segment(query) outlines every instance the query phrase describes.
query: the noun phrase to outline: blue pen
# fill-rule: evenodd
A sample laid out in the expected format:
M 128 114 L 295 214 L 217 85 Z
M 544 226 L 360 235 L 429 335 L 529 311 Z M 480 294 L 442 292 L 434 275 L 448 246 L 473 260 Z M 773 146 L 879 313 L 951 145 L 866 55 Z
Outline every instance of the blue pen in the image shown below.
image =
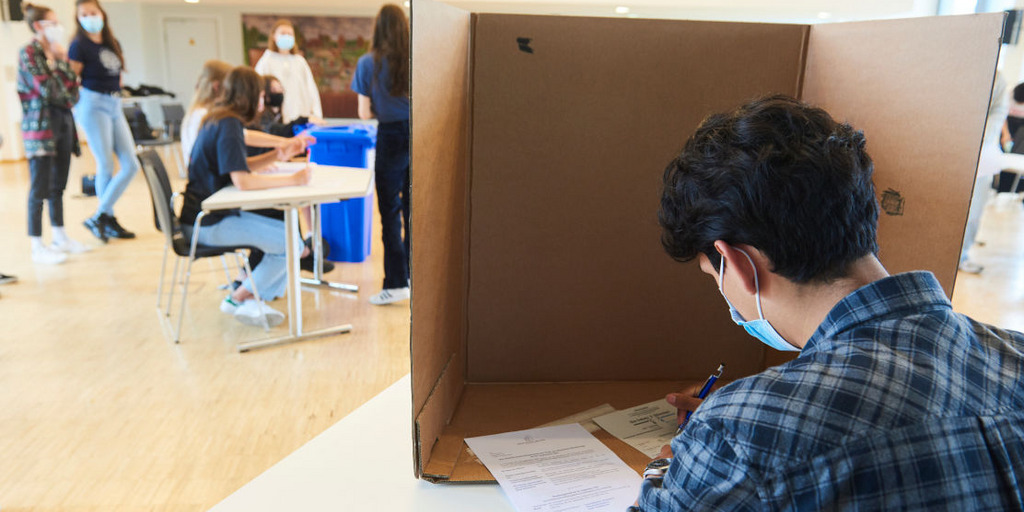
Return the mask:
M 715 373 L 711 374 L 707 379 L 699 391 L 693 396 L 700 399 L 706 398 L 714 384 L 721 376 L 724 369 L 724 363 L 721 362 Z M 675 435 L 679 435 L 683 430 L 693 411 L 687 411 L 683 422 L 679 425 Z

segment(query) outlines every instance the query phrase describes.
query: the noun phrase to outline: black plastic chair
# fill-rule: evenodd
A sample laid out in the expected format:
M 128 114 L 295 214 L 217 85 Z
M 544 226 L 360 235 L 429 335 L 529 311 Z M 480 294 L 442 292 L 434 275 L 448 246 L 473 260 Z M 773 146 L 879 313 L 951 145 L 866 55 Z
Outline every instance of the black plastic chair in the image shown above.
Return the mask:
M 178 103 L 166 103 L 161 105 L 164 121 L 164 133 L 166 138 L 173 140 L 174 147 L 173 154 L 179 171 L 179 175 L 182 179 L 187 177 L 187 170 L 184 164 L 184 160 L 180 143 L 181 130 L 185 115 L 185 111 L 182 105 Z
M 212 246 L 200 244 L 186 236 L 174 211 L 173 201 L 176 194 L 171 194 L 171 184 L 162 160 L 154 150 L 148 149 L 139 153 L 138 157 L 152 196 L 156 228 L 165 234 L 165 247 L 158 290 L 158 298 L 157 307 L 163 316 L 169 318 L 174 296 L 174 283 L 180 279 L 179 270 L 182 260 L 187 260 L 187 266 L 181 288 L 181 299 L 177 327 L 173 332 L 175 344 L 180 342 L 180 335 L 192 265 L 196 259 L 214 257 L 234 253 L 248 276 L 252 274 L 246 253 L 254 248 L 247 246 Z M 165 310 L 162 306 L 168 253 L 172 250 L 177 255 Z M 256 300 L 260 300 L 260 296 L 254 282 L 253 289 Z M 198 235 L 199 218 L 192 232 Z M 225 263 L 225 273 L 230 283 L 231 279 Z M 265 323 L 264 328 L 269 330 L 269 326 Z

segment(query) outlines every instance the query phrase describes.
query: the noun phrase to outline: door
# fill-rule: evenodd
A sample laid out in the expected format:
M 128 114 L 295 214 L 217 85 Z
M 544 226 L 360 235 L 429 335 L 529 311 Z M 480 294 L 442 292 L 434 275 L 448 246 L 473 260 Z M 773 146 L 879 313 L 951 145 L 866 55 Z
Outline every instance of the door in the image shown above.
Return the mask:
M 170 17 L 162 20 L 164 39 L 166 88 L 176 94 L 177 101 L 187 108 L 191 100 L 195 84 L 204 62 L 208 60 L 220 58 L 220 46 L 217 20 L 210 18 Z

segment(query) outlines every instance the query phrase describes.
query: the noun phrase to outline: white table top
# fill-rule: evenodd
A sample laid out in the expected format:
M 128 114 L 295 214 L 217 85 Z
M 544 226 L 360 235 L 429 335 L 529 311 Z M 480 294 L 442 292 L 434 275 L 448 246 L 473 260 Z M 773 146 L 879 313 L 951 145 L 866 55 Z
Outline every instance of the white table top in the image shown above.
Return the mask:
M 406 376 L 335 424 L 212 508 L 211 512 L 300 510 L 305 512 L 336 511 L 386 510 L 390 512 L 416 511 L 475 512 L 515 512 L 497 484 L 470 484 L 440 485 L 418 480 L 413 476 L 410 378 Z
M 323 165 L 315 165 L 310 184 L 303 186 L 291 186 L 260 190 L 242 191 L 231 185 L 218 191 L 202 202 L 202 210 L 209 211 L 238 208 L 245 209 L 283 208 L 301 206 L 366 196 L 372 192 L 373 182 L 373 171 L 368 169 Z

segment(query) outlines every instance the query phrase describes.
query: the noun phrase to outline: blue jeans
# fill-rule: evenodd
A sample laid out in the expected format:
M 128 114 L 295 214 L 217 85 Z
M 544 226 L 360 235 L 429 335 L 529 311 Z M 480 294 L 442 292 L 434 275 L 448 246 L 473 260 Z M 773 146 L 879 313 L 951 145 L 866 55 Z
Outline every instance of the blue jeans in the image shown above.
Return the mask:
M 287 285 L 287 267 L 285 237 L 285 224 L 281 221 L 246 211 L 242 211 L 238 216 L 227 216 L 215 224 L 201 227 L 199 234 L 199 243 L 212 246 L 252 246 L 264 252 L 264 257 L 253 271 L 251 277 L 243 282 L 247 290 L 253 291 L 252 280 L 254 280 L 262 299 L 268 301 L 283 296 Z M 301 255 L 304 245 L 300 236 L 296 233 L 294 243 L 297 256 Z M 190 232 L 192 226 L 187 226 L 186 233 Z
M 384 289 L 408 287 L 409 276 L 410 220 L 410 184 L 409 121 L 380 123 L 378 127 L 375 172 L 375 180 L 379 210 L 381 218 L 385 276 L 383 285 Z
M 113 215 L 113 206 L 121 196 L 138 170 L 134 140 L 122 110 L 122 98 L 81 88 L 79 101 L 74 108 L 74 117 L 84 131 L 86 140 L 97 163 L 96 176 L 96 192 L 99 200 L 98 213 Z M 114 175 L 113 153 L 120 163 L 120 172 Z

